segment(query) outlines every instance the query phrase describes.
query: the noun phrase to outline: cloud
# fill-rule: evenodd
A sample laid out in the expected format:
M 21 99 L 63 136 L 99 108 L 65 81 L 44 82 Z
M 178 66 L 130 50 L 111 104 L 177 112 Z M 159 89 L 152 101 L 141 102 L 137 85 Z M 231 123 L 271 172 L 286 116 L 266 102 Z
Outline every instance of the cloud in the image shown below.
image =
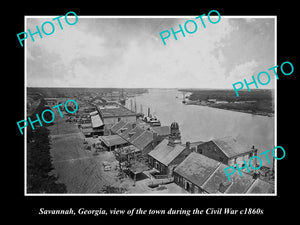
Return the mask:
M 229 78 L 238 79 L 243 79 L 246 77 L 250 77 L 253 75 L 255 75 L 258 64 L 255 60 L 253 60 L 240 64 L 237 65 L 233 68 L 232 69 L 229 74 Z
M 242 21 L 233 22 L 234 19 L 222 18 L 218 24 L 210 24 L 207 20 L 205 29 L 199 24 L 198 31 L 193 34 L 186 34 L 183 38 L 178 32 L 178 41 L 171 37 L 167 40 L 167 45 L 163 45 L 159 35 L 160 31 L 178 28 L 178 24 L 182 24 L 190 18 L 100 18 L 88 19 L 80 16 L 78 22 L 75 26 L 64 25 L 64 30 L 58 30 L 53 34 L 35 42 L 27 41 L 28 79 L 28 86 L 52 86 L 115 87 L 159 87 L 230 88 L 235 79 L 262 65 L 261 58 L 252 48 L 258 45 L 261 39 L 269 37 L 252 34 L 253 39 L 249 38 L 248 42 L 244 42 L 245 36 L 250 35 L 249 31 L 252 21 L 248 21 L 249 29 L 244 30 Z M 31 26 L 43 21 L 32 19 L 27 23 Z M 268 53 L 271 45 L 266 45 Z M 263 55 L 269 59 L 273 55 Z

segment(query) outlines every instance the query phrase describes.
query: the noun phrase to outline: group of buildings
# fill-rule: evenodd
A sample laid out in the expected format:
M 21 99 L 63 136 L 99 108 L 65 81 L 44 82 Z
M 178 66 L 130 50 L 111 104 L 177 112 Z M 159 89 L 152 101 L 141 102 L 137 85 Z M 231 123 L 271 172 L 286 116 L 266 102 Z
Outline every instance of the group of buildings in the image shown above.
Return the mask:
M 96 135 L 100 142 L 107 150 L 116 152 L 119 160 L 123 159 L 130 162 L 131 168 L 131 172 L 135 175 L 142 173 L 150 168 L 163 177 L 172 177 L 175 183 L 191 193 L 274 193 L 274 183 L 267 181 L 264 177 L 267 173 L 248 173 L 245 171 L 241 177 L 238 173 L 233 174 L 230 183 L 223 169 L 229 166 L 236 166 L 243 167 L 244 160 L 247 161 L 253 156 L 257 156 L 257 149 L 253 146 L 247 146 L 238 139 L 231 137 L 219 138 L 204 142 L 201 141 L 192 143 L 188 142 L 182 144 L 180 131 L 178 123 L 174 122 L 169 126 L 151 126 L 151 124 L 137 118 L 137 114 L 121 105 L 116 103 L 97 104 L 86 110 L 88 120 L 82 120 L 81 129 L 86 137 Z M 274 173 L 274 169 L 269 169 L 269 174 Z

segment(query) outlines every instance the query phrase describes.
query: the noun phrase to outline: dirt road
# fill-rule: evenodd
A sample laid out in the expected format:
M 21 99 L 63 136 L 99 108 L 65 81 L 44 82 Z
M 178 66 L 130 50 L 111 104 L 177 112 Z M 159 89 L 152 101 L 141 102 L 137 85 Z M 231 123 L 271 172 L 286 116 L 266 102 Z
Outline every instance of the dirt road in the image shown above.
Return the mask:
M 90 151 L 84 149 L 84 145 L 83 143 L 84 137 L 83 135 L 74 123 L 69 123 L 65 121 L 67 118 L 61 118 L 57 115 L 53 126 L 49 127 L 51 140 L 51 153 L 53 166 L 54 168 L 53 173 L 59 177 L 58 181 L 66 185 L 68 193 L 97 193 L 105 185 L 115 185 L 119 183 L 117 176 L 118 172 L 115 168 L 117 163 L 112 152 L 101 152 L 95 156 L 93 155 L 94 149 Z M 112 167 L 111 171 L 103 171 L 102 161 L 107 161 L 111 162 Z M 87 140 L 90 142 L 93 140 Z

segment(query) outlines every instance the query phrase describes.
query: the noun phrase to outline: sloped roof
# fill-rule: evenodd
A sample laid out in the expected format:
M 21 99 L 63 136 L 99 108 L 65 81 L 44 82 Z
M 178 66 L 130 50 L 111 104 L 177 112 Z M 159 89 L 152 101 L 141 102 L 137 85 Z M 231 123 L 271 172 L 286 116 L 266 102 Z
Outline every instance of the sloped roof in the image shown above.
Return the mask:
M 121 136 L 123 136 L 121 137 L 125 139 L 129 136 L 127 136 L 129 132 L 133 129 L 133 126 L 134 122 L 128 122 L 118 130 L 117 133 L 118 134 Z
M 143 133 L 131 142 L 131 144 L 132 144 L 138 148 L 142 150 L 149 144 L 153 141 L 153 135 L 152 133 L 148 131 L 144 131 Z
M 200 187 L 204 184 L 204 183 L 211 175 L 221 163 L 215 160 L 209 158 L 203 155 L 198 153 L 192 152 L 183 162 L 178 165 L 174 171 L 175 172 L 189 181 Z
M 95 115 L 92 115 L 91 117 L 92 127 L 94 128 L 99 127 L 104 125 L 104 124 L 99 115 L 99 114 Z
M 203 155 L 198 153 L 192 152 L 181 164 L 180 163 L 174 171 L 189 181 L 200 187 L 209 193 L 246 193 L 249 188 L 255 181 L 250 174 L 244 173 L 243 172 L 241 177 L 237 171 L 230 176 L 231 181 L 230 183 L 228 179 L 224 169 L 228 167 L 228 165 L 223 164 L 215 160 L 209 158 Z
M 168 126 L 158 126 L 156 127 L 152 127 L 152 130 L 157 133 L 158 136 L 166 136 L 170 134 L 170 127 Z
M 122 138 L 118 135 L 111 135 L 109 136 L 100 136 L 99 138 L 107 147 L 116 146 L 114 145 L 119 145 L 127 143 L 127 141 Z
M 216 145 L 217 145 L 220 150 L 229 158 L 231 158 L 250 152 L 254 151 L 254 149 L 251 149 L 250 146 L 245 145 L 247 144 L 244 144 L 237 139 L 232 137 L 226 137 L 222 138 L 214 139 L 211 141 Z
M 148 155 L 152 157 L 161 163 L 167 166 L 185 149 L 185 147 L 181 145 L 177 144 L 173 147 L 173 146 L 168 145 L 168 139 L 165 139 L 155 147 Z
M 275 185 L 271 183 L 264 181 L 260 179 L 256 179 L 254 183 L 252 185 L 248 190 L 247 193 L 253 193 L 251 194 L 258 193 L 274 193 L 275 189 Z
M 119 122 L 113 125 L 110 129 L 113 133 L 115 133 L 126 124 L 126 122 L 122 120 L 119 121 Z
M 234 174 L 230 175 L 231 182 L 230 183 L 225 172 L 225 168 L 229 167 L 228 166 L 228 165 L 221 164 L 214 172 L 205 183 L 202 187 L 205 190 L 210 193 L 216 193 L 220 192 L 225 193 L 245 193 L 254 181 L 254 180 L 250 174 L 244 173 L 242 171 L 242 175 L 241 177 L 237 170 Z M 222 191 L 221 189 L 220 191 L 220 186 L 222 186 L 223 185 Z
M 128 134 L 128 136 L 127 140 L 130 142 L 134 141 L 134 140 L 144 132 L 145 132 L 145 130 L 137 126 L 135 128 L 131 130 Z M 132 134 L 131 138 L 130 136 L 129 133 L 130 134 Z

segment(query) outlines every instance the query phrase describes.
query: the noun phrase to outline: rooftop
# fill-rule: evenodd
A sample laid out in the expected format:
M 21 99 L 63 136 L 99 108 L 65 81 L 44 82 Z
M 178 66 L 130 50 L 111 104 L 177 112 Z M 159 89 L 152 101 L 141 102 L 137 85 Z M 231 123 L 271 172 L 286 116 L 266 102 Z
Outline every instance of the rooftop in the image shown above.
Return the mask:
M 211 140 L 228 158 L 232 158 L 249 152 L 252 152 L 256 149 L 252 149 L 251 146 L 248 146 L 240 141 L 236 138 L 230 137 L 223 137 L 225 138 L 220 138 Z
M 115 124 L 110 128 L 113 134 L 114 133 L 115 133 L 120 129 L 126 124 L 126 122 L 122 120 L 119 121 L 119 122 Z
M 221 163 L 215 160 L 209 158 L 203 155 L 198 153 L 192 152 L 183 162 L 178 165 L 174 171 L 175 172 L 188 180 L 198 186 L 201 187 L 208 178 L 217 168 Z
M 173 147 L 173 146 L 168 145 L 169 141 L 168 139 L 165 139 L 155 147 L 148 155 L 152 157 L 161 163 L 167 166 L 186 148 L 183 146 L 178 144 Z
M 95 114 L 97 115 L 91 115 L 91 120 L 93 129 L 94 128 L 99 127 L 104 125 L 104 124 L 99 115 L 100 114 Z
M 110 104 L 98 105 L 97 107 L 100 113 L 103 118 L 112 117 L 132 116 L 136 116 L 136 113 L 128 109 L 127 108 L 116 103 L 114 104 Z
M 254 183 L 252 185 L 248 190 L 247 193 L 274 193 L 274 184 L 272 184 L 268 182 L 264 181 L 260 179 L 256 179 Z
M 122 138 L 118 135 L 111 135 L 109 136 L 100 136 L 99 138 L 107 147 L 116 146 L 114 145 L 119 145 L 127 143 L 127 141 Z
M 245 193 L 254 181 L 254 180 L 251 175 L 246 173 L 242 173 L 243 176 L 240 176 L 238 172 L 235 173 L 230 176 L 231 181 L 230 183 L 226 175 L 224 169 L 228 167 L 227 165 L 221 164 L 220 165 L 212 174 L 203 185 L 202 188 L 208 192 L 211 193 Z
M 154 140 L 154 133 L 157 133 L 158 136 L 165 136 L 169 135 L 171 129 L 167 126 L 157 127 L 150 127 L 149 125 L 142 123 L 129 122 L 127 123 L 122 120 L 112 126 L 111 129 L 112 133 L 116 133 L 129 142 L 138 148 L 142 150 Z
M 131 142 L 133 145 L 142 150 L 143 149 L 153 141 L 153 134 L 149 131 L 144 131 L 143 133 Z
M 258 179 L 253 179 L 252 175 L 243 172 L 241 177 L 238 172 L 235 173 L 230 176 L 231 180 L 230 183 L 225 173 L 224 169 L 229 167 L 215 160 L 209 158 L 203 155 L 198 153 L 192 152 L 182 163 L 178 165 L 174 171 L 175 172 L 189 181 L 200 187 L 209 193 L 224 193 L 228 194 L 235 193 L 274 193 L 274 184 L 269 183 Z
M 170 133 L 170 127 L 168 126 L 159 126 L 155 127 L 150 128 L 155 132 L 156 132 L 158 136 L 168 136 Z

